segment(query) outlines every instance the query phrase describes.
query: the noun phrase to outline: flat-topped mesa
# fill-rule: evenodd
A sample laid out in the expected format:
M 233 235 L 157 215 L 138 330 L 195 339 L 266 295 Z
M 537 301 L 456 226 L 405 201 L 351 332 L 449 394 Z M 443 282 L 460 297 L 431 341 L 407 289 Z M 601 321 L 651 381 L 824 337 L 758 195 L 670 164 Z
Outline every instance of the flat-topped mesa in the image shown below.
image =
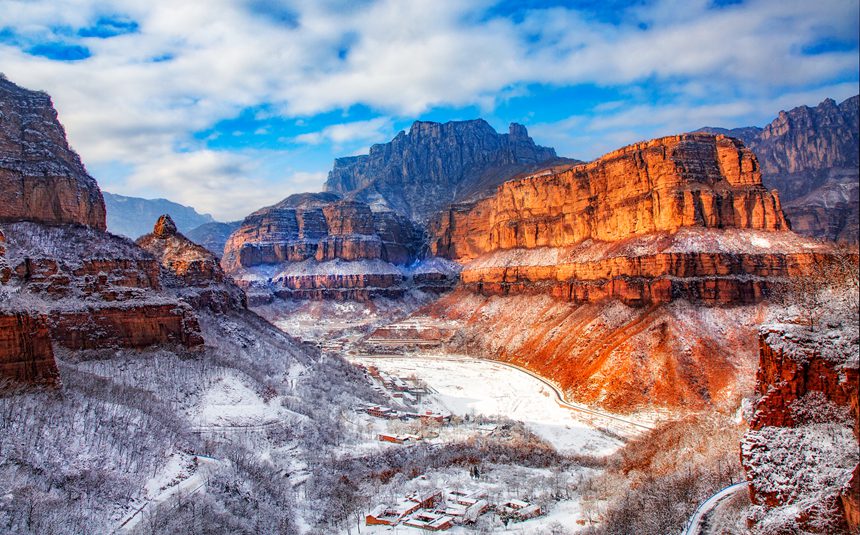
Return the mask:
M 421 230 L 405 217 L 390 211 L 374 211 L 365 203 L 340 199 L 339 195 L 328 193 L 292 195 L 276 205 L 259 210 L 248 216 L 227 241 L 221 263 L 227 273 L 232 274 L 239 284 L 249 288 L 253 281 L 272 278 L 276 280 L 277 290 L 298 297 L 323 298 L 348 289 L 386 289 L 384 293 L 389 296 L 404 279 L 398 267 L 412 263 L 416 258 L 422 243 Z
M 59 122 L 50 98 L 47 94 L 24 89 L 0 76 L 0 221 L 15 221 L 28 220 L 51 224 L 80 224 L 102 230 L 106 229 L 104 200 L 97 183 L 86 171 L 79 157 L 68 145 L 63 127 Z
M 777 195 L 763 188 L 756 158 L 740 141 L 720 135 L 686 134 L 629 145 L 589 163 L 558 171 L 541 172 L 500 185 L 494 196 L 468 205 L 454 205 L 430 224 L 430 252 L 465 263 L 460 279 L 468 287 L 483 294 L 548 293 L 567 300 L 587 302 L 614 296 L 632 305 L 686 298 L 715 305 L 758 301 L 769 291 L 767 277 L 784 277 L 815 264 L 827 248 L 790 233 Z
M 574 246 L 586 240 L 615 241 L 655 232 L 674 232 L 684 227 L 724 228 L 730 227 L 769 230 L 783 230 L 788 228 L 780 207 L 778 196 L 762 187 L 759 167 L 754 154 L 733 138 L 703 134 L 684 134 L 635 144 L 612 152 L 592 162 L 550 175 L 539 174 L 503 183 L 494 196 L 470 205 L 453 206 L 432 223 L 432 252 L 464 262 L 497 249 Z

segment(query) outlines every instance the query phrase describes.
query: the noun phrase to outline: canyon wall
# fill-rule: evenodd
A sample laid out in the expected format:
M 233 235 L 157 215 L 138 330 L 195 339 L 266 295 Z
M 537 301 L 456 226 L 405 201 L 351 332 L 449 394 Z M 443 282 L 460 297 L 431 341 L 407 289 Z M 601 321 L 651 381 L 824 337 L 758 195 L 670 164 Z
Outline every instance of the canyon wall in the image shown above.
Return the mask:
M 680 298 L 711 304 L 755 303 L 767 295 L 773 281 L 800 273 L 820 263 L 828 248 L 790 233 L 777 195 L 764 189 L 756 157 L 740 141 L 720 135 L 686 134 L 631 145 L 608 154 L 596 161 L 556 172 L 542 173 L 501 184 L 494 196 L 474 203 L 453 206 L 430 223 L 431 252 L 465 263 L 460 279 L 469 289 L 487 295 L 543 292 L 574 302 L 592 302 L 615 297 L 629 304 L 661 303 Z
M 655 232 L 674 232 L 684 227 L 719 228 L 749 228 L 767 230 L 783 230 L 788 228 L 781 211 L 778 197 L 763 187 L 758 163 L 752 152 L 735 139 L 703 134 L 685 134 L 631 145 L 608 154 L 590 163 L 549 175 L 540 174 L 507 182 L 499 186 L 494 196 L 471 205 L 451 207 L 431 224 L 432 250 L 436 254 L 463 261 L 500 249 L 573 246 L 587 240 L 614 241 Z
M 855 533 L 860 527 L 860 467 L 858 453 L 860 446 L 860 415 L 858 411 L 858 331 L 856 325 L 839 326 L 833 324 L 814 332 L 803 326 L 791 324 L 780 324 L 763 327 L 759 339 L 759 364 L 756 380 L 757 401 L 748 432 L 741 443 L 741 458 L 749 483 L 749 492 L 753 505 L 749 522 L 755 529 L 775 532 L 797 525 L 812 533 Z
M 423 231 L 409 219 L 391 211 L 374 211 L 366 203 L 344 200 L 331 193 L 293 195 L 271 207 L 262 209 L 248 216 L 228 240 L 221 263 L 227 273 L 250 292 L 252 304 L 276 296 L 284 298 L 317 299 L 366 299 L 373 296 L 398 297 L 408 290 L 407 283 L 410 279 L 407 267 L 416 263 L 423 244 Z
M 0 311 L 0 383 L 3 379 L 19 382 L 52 385 L 57 385 L 59 376 L 53 352 L 48 321 L 44 316 L 30 312 L 8 312 Z
M 0 221 L 29 220 L 52 224 L 74 223 L 105 230 L 105 204 L 97 183 L 86 171 L 79 157 L 68 145 L 63 127 L 59 122 L 50 98 L 47 94 L 24 89 L 0 76 L 0 190 Z

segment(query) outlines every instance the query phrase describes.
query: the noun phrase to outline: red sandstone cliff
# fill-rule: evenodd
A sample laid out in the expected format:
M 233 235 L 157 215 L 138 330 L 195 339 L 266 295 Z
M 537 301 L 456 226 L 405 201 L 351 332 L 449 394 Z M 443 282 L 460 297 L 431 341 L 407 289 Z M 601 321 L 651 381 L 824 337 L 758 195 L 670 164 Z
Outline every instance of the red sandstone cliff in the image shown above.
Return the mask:
M 464 285 L 482 294 L 498 294 L 546 292 L 567 300 L 588 303 L 615 296 L 630 304 L 660 303 L 681 297 L 710 304 L 752 303 L 763 299 L 773 278 L 787 277 L 816 265 L 828 248 L 789 233 L 776 195 L 764 189 L 755 156 L 738 141 L 724 136 L 689 134 L 635 144 L 613 152 L 593 162 L 560 171 L 542 173 L 502 184 L 494 196 L 470 205 L 453 206 L 431 224 L 431 251 L 465 263 L 461 276 Z
M 858 456 L 860 433 L 858 409 L 858 332 L 855 324 L 812 332 L 800 325 L 774 325 L 762 330 L 759 340 L 759 367 L 756 378 L 756 390 L 759 397 L 750 427 L 741 444 L 741 459 L 746 471 L 753 508 L 749 519 L 756 529 L 782 533 L 799 525 L 809 533 L 856 533 L 860 526 L 860 466 Z
M 75 223 L 105 230 L 105 202 L 97 183 L 86 171 L 78 155 L 70 148 L 49 96 L 45 93 L 29 91 L 17 86 L 4 78 L 0 78 L 0 169 L 0 220 L 29 220 L 52 224 Z
M 831 249 L 789 231 L 776 196 L 763 187 L 756 157 L 737 140 L 721 136 L 693 134 L 664 138 L 624 147 L 588 164 L 550 170 L 502 184 L 492 197 L 470 204 L 453 206 L 431 224 L 431 251 L 463 263 L 460 289 L 420 312 L 435 322 L 454 320 L 450 346 L 521 365 L 557 382 L 575 400 L 626 413 L 656 407 L 682 412 L 718 405 L 730 408 L 752 387 L 756 331 L 767 305 L 759 304 L 777 283 L 821 265 Z
M 631 145 L 608 154 L 590 163 L 549 175 L 540 174 L 503 183 L 494 196 L 471 205 L 453 207 L 431 224 L 433 253 L 463 261 L 500 249 L 574 246 L 586 240 L 613 241 L 656 232 L 674 232 L 684 227 L 721 228 L 749 228 L 767 230 L 786 230 L 787 225 L 781 211 L 778 197 L 761 186 L 761 176 L 756 157 L 736 139 L 704 134 L 685 134 Z
M 6 260 L 12 268 L 12 276 L 2 287 L 8 308 L 15 310 L 37 309 L 46 316 L 53 342 L 72 349 L 91 349 L 101 347 L 140 347 L 169 343 L 193 347 L 202 343 L 193 309 L 163 287 L 157 261 L 148 253 L 127 240 L 95 229 L 70 225 L 48 226 L 30 222 L 4 224 L 6 239 Z

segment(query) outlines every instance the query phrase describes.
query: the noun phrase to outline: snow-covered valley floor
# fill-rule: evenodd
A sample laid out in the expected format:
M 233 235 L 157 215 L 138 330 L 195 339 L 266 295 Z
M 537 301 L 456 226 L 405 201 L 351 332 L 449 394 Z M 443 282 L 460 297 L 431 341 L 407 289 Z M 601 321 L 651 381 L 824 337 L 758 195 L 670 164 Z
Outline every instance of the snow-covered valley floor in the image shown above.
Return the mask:
M 425 397 L 417 404 L 418 412 L 443 409 L 457 416 L 484 416 L 522 421 L 536 434 L 556 448 L 560 453 L 573 454 L 606 455 L 612 453 L 622 445 L 622 441 L 589 425 L 572 412 L 560 405 L 554 392 L 538 379 L 522 371 L 491 361 L 466 356 L 437 353 L 415 353 L 404 356 L 381 356 L 353 357 L 351 361 L 367 366 L 373 366 L 390 375 L 401 377 L 417 377 L 435 392 Z

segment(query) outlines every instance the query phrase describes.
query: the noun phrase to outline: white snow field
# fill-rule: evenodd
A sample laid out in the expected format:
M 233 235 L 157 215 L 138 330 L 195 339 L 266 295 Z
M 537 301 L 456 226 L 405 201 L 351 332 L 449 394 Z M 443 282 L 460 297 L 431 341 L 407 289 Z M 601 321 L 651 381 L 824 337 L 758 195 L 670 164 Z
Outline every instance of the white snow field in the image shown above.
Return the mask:
M 578 419 L 577 413 L 559 405 L 555 394 L 546 384 L 526 373 L 499 363 L 460 355 L 415 353 L 408 356 L 373 356 L 353 357 L 353 361 L 366 366 L 372 365 L 389 374 L 401 377 L 417 376 L 436 392 L 422 400 L 421 409 L 444 409 L 457 416 L 474 415 L 509 418 L 525 423 L 532 431 L 551 444 L 561 453 L 599 455 L 611 454 L 622 445 L 621 441 Z

